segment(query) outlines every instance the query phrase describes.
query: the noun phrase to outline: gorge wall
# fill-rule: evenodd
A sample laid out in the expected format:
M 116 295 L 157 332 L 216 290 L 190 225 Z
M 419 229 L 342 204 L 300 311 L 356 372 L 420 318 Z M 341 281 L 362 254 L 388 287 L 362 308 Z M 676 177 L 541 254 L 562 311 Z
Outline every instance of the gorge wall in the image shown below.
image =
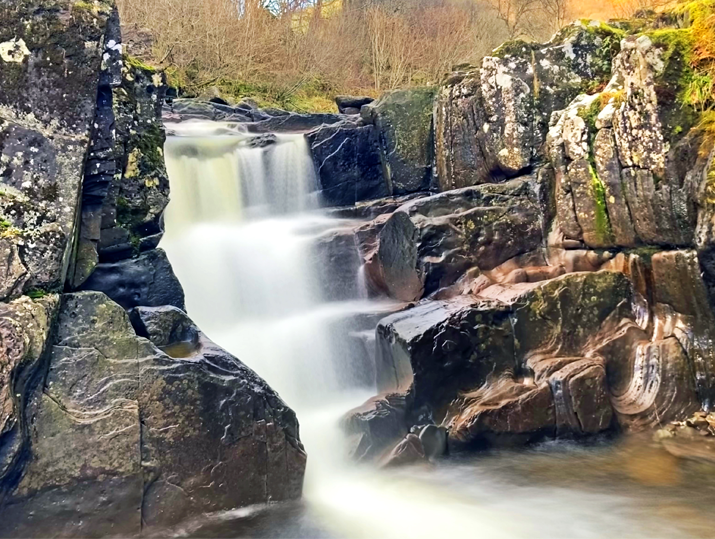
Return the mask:
M 693 59 L 694 29 L 713 13 L 711 2 L 682 3 L 674 12 L 607 24 L 583 20 L 567 27 L 546 44 L 508 42 L 476 66 L 451 73 L 443 86 L 395 91 L 363 106 L 359 114 L 309 115 L 180 99 L 165 106 L 166 82 L 163 74 L 123 54 L 118 17 L 110 1 L 20 0 L 0 4 L 0 378 L 0 536 L 137 534 L 187 515 L 300 497 L 306 460 L 295 415 L 271 388 L 238 360 L 210 341 L 184 312 L 184 294 L 159 243 L 169 188 L 162 150 L 165 137 L 162 115 L 174 121 L 201 118 L 240 124 L 263 148 L 278 131 L 306 134 L 329 213 L 360 223 L 327 236 L 320 246 L 325 275 L 337 274 L 358 247 L 370 296 L 401 301 L 401 307 L 378 323 L 374 361 L 376 397 L 344 418 L 356 458 L 402 461 L 444 453 L 444 438 L 451 449 L 522 443 L 550 436 L 580 437 L 605 431 L 649 429 L 711 407 L 715 393 L 715 255 L 712 184 L 715 175 L 712 100 L 695 102 L 685 89 L 701 68 Z
M 363 108 L 356 128 L 335 124 L 310 133 L 318 168 L 328 191 L 339 177 L 332 172 L 379 161 L 380 189 L 398 197 L 379 202 L 361 202 L 350 214 L 375 218 L 356 231 L 372 293 L 407 302 L 405 311 L 380 321 L 376 366 L 379 397 L 345 418 L 345 429 L 354 436 L 357 458 L 425 458 L 416 436 L 431 424 L 445 430 L 450 448 L 521 442 L 557 435 L 580 436 L 606 431 L 654 428 L 711 406 L 715 387 L 711 189 L 714 175 L 713 94 L 694 98 L 691 85 L 708 65 L 696 62 L 697 36 L 713 12 L 710 3 L 681 3 L 673 11 L 610 24 L 579 20 L 542 45 L 517 41 L 503 45 L 478 66 L 453 73 L 428 107 L 418 90 L 397 91 Z M 355 163 L 339 156 L 358 137 L 373 137 L 372 154 Z M 433 156 L 433 168 L 407 171 L 399 165 L 400 156 Z M 359 184 L 356 199 L 371 191 Z M 423 129 L 427 109 L 432 127 Z

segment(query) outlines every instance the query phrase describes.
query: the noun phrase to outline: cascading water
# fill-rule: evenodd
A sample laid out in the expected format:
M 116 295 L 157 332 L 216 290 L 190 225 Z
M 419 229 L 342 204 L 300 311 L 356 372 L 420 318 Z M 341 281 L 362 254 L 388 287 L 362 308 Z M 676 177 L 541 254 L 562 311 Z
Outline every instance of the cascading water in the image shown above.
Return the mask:
M 167 163 L 172 184 L 172 200 L 166 214 L 167 233 L 163 244 L 186 290 L 188 309 L 198 324 L 220 344 L 234 353 L 269 381 L 292 406 L 298 407 L 328 402 L 341 387 L 335 348 L 340 345 L 329 333 L 332 324 L 366 304 L 325 302 L 312 269 L 314 240 L 337 223 L 318 212 L 316 178 L 304 137 L 300 135 L 279 135 L 264 139 L 246 136 L 227 127 L 188 123 L 177 127 L 182 136 L 170 137 L 166 145 Z M 360 268 L 354 267 L 355 281 Z
M 327 232 L 347 225 L 320 212 L 316 176 L 303 135 L 248 136 L 229 124 L 201 122 L 174 125 L 165 149 L 172 198 L 165 217 L 166 234 L 162 243 L 185 290 L 189 314 L 212 339 L 227 349 L 265 378 L 297 413 L 301 423 L 301 437 L 309 454 L 305 488 L 308 515 L 284 517 L 292 523 L 269 524 L 265 530 L 252 529 L 248 535 L 270 537 L 454 537 L 477 536 L 490 538 L 545 537 L 571 539 L 581 537 L 673 537 L 681 531 L 654 517 L 653 500 L 622 479 L 632 474 L 625 459 L 625 473 L 609 468 L 612 457 L 608 449 L 555 451 L 554 455 L 500 455 L 490 463 L 457 461 L 430 468 L 380 472 L 346 465 L 338 421 L 342 414 L 375 393 L 363 371 L 370 369 L 366 351 L 358 351 L 358 339 L 375 328 L 351 322 L 356 318 L 376 320 L 374 314 L 391 307 L 362 299 L 360 265 L 341 270 L 342 287 L 355 293 L 343 294 L 340 302 L 326 295 L 327 283 L 316 248 Z M 618 497 L 607 489 L 589 491 L 555 481 L 564 466 L 574 467 L 576 476 L 590 466 L 620 486 Z M 524 478 L 541 473 L 535 487 Z M 216 536 L 229 536 L 231 528 L 222 527 Z M 608 522 L 592 524 L 605 515 Z

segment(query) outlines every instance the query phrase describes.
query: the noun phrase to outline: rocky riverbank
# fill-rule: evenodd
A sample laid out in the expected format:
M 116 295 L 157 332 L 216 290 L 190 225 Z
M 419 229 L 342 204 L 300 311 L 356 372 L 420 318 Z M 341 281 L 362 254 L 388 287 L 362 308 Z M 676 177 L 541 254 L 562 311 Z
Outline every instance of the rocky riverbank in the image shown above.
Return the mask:
M 698 102 L 686 90 L 701 66 L 693 60 L 694 30 L 713 14 L 700 3 L 682 4 L 674 12 L 610 24 L 576 21 L 545 44 L 508 42 L 477 66 L 452 73 L 443 86 L 394 91 L 371 103 L 342 99 L 345 114 L 299 115 L 254 106 L 177 100 L 165 106 L 166 82 L 163 74 L 123 54 L 118 16 L 110 1 L 41 0 L 0 5 L 0 302 L 0 536 L 135 535 L 201 513 L 300 497 L 306 460 L 295 414 L 261 378 L 207 338 L 186 315 L 183 290 L 159 244 L 170 190 L 163 156 L 165 122 L 204 119 L 226 122 L 256 137 L 256 148 L 269 148 L 273 132 L 304 133 L 310 147 L 326 206 L 351 222 L 319 243 L 322 273 L 340 276 L 341 262 L 359 256 L 370 297 L 393 299 L 401 305 L 378 322 L 373 360 L 376 397 L 343 419 L 356 459 L 396 464 L 438 457 L 446 451 L 525 443 L 549 437 L 581 438 L 603 432 L 655 429 L 710 409 L 715 397 L 715 279 L 712 182 L 715 176 L 712 101 Z M 673 427 L 662 438 L 685 437 Z M 340 285 L 325 292 L 340 297 Z M 710 416 L 696 415 L 697 427 Z

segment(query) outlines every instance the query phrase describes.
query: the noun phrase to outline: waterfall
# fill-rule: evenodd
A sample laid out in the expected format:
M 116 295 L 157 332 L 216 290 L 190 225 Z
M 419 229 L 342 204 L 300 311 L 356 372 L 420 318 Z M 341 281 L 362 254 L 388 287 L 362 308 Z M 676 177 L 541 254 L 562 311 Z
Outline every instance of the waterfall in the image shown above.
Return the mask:
M 321 537 L 455 537 L 480 536 L 492 538 L 539 537 L 621 537 L 633 530 L 631 515 L 616 517 L 632 500 L 607 493 L 587 492 L 545 484 L 517 488 L 502 478 L 506 469 L 516 468 L 521 460 L 505 455 L 495 472 L 485 464 L 456 463 L 430 468 L 378 472 L 366 467 L 346 466 L 339 417 L 374 394 L 369 356 L 364 343 L 369 341 L 381 312 L 392 308 L 365 299 L 358 256 L 347 257 L 339 272 L 325 271 L 317 248 L 329 233 L 355 225 L 331 218 L 320 209 L 316 178 L 306 142 L 301 135 L 248 136 L 229 124 L 199 122 L 174 125 L 164 150 L 171 183 L 171 200 L 165 216 L 166 233 L 162 243 L 185 290 L 188 312 L 208 336 L 241 359 L 269 382 L 297 413 L 308 458 L 305 488 L 306 516 L 296 519 L 316 521 Z M 315 532 L 280 522 L 267 537 L 316 537 Z M 325 292 L 338 273 L 344 279 L 341 298 L 327 297 Z M 611 515 L 602 535 L 592 535 L 587 523 Z M 653 525 L 642 537 L 672 537 L 671 529 Z M 575 462 L 579 469 L 588 468 L 593 461 L 576 455 Z M 537 471 L 542 464 L 538 453 L 533 458 Z M 562 476 L 560 463 L 558 455 L 555 477 Z
M 366 353 L 356 359 L 355 339 L 373 328 L 357 327 L 351 321 L 357 313 L 374 311 L 377 305 L 362 299 L 357 251 L 347 275 L 356 294 L 345 302 L 326 298 L 317 268 L 316 243 L 326 232 L 346 225 L 342 221 L 327 217 L 320 209 L 316 175 L 307 143 L 302 135 L 249 136 L 228 124 L 190 122 L 173 125 L 164 149 L 171 183 L 171 200 L 165 215 L 166 234 L 162 243 L 186 292 L 188 313 L 207 334 L 266 379 L 300 416 L 308 453 L 312 454 L 305 417 L 345 398 L 346 391 L 363 387 L 353 404 L 359 404 L 372 390 L 369 378 L 354 369 L 354 362 L 369 361 Z

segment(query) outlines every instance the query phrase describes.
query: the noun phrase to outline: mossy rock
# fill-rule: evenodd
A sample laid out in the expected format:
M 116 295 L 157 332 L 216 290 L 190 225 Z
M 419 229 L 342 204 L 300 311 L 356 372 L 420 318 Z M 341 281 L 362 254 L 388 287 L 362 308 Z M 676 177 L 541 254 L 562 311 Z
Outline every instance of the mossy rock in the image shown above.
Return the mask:
M 421 87 L 387 93 L 369 108 L 369 112 L 380 133 L 380 137 L 383 165 L 386 177 L 391 185 L 393 194 L 400 195 L 429 189 L 432 177 L 434 135 L 433 130 L 433 107 L 438 87 Z

